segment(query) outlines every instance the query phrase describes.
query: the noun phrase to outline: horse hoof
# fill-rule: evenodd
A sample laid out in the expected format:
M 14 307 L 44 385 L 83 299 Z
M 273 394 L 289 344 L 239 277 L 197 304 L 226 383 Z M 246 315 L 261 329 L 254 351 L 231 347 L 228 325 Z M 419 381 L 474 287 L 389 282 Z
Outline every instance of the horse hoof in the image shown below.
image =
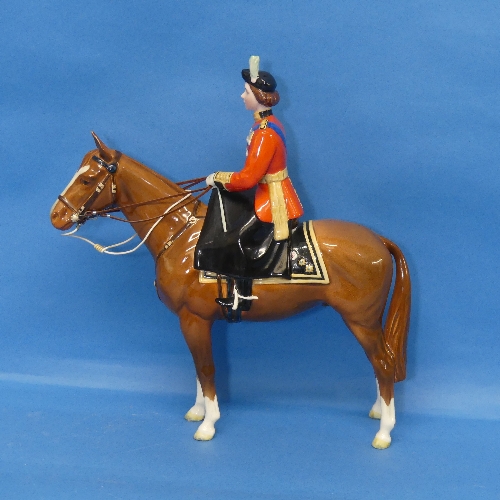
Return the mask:
M 194 435 L 194 439 L 198 441 L 208 441 L 212 439 L 214 437 L 215 433 L 215 429 L 211 430 L 208 430 L 200 429 L 200 427 Z
M 381 418 L 381 413 L 373 410 L 372 408 L 369 413 L 369 417 L 373 419 L 377 419 L 380 420 Z
M 376 436 L 373 441 L 372 444 L 373 447 L 377 449 L 386 449 L 390 446 L 391 442 Z
M 201 411 L 194 408 L 192 408 L 185 414 L 184 418 L 188 421 L 195 422 L 202 421 L 204 418 L 204 412 Z

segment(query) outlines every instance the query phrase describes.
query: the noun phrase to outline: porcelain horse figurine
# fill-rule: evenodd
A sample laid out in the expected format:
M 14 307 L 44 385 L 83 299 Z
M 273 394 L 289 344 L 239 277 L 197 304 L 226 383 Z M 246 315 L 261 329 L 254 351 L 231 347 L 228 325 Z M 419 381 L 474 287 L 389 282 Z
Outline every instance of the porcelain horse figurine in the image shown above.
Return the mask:
M 223 318 L 221 309 L 214 300 L 218 291 L 217 283 L 203 283 L 199 278 L 200 272 L 193 268 L 194 249 L 203 224 L 206 208 L 189 189 L 185 189 L 129 157 L 108 147 L 93 133 L 97 148 L 86 154 L 76 174 L 50 210 L 51 223 L 59 230 L 66 230 L 94 216 L 109 215 L 114 210 L 122 213 L 155 259 L 157 292 L 160 299 L 179 319 L 181 329 L 194 361 L 197 377 L 197 390 L 195 404 L 184 417 L 190 421 L 202 421 L 193 438 L 199 440 L 211 440 L 215 433 L 215 423 L 220 417 L 215 384 L 215 369 L 212 355 L 211 330 L 214 321 Z M 411 286 L 408 268 L 403 254 L 394 243 L 360 225 L 336 220 L 317 220 L 312 223 L 329 278 L 329 284 L 255 284 L 253 292 L 258 296 L 250 311 L 244 312 L 241 319 L 251 321 L 269 321 L 287 317 L 318 305 L 328 305 L 337 311 L 363 348 L 374 370 L 377 384 L 377 398 L 369 413 L 370 417 L 380 419 L 380 427 L 372 443 L 375 448 L 387 448 L 391 441 L 391 432 L 395 424 L 394 384 L 406 377 L 406 344 L 409 325 Z M 393 257 L 395 262 L 395 281 L 384 327 L 382 319 L 390 291 L 393 273 Z M 102 252 L 112 253 L 111 247 L 94 246 Z

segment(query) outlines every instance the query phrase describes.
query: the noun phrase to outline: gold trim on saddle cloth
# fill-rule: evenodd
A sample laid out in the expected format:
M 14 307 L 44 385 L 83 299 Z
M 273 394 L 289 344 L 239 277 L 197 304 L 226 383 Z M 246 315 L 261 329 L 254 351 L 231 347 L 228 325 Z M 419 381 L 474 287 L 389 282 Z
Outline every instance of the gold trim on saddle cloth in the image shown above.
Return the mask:
M 312 221 L 303 222 L 303 230 L 306 241 L 313 263 L 311 267 L 305 266 L 305 272 L 301 273 L 292 273 L 291 279 L 276 278 L 254 279 L 253 283 L 258 285 L 277 284 L 308 284 L 312 283 L 319 284 L 329 284 L 330 282 L 326 267 L 316 237 Z M 217 274 L 206 271 L 199 271 L 199 283 L 217 283 Z M 294 259 L 292 250 L 292 260 Z
M 288 220 L 288 215 L 282 185 L 282 181 L 288 177 L 288 172 L 286 166 L 283 170 L 273 174 L 267 174 L 258 182 L 269 186 L 269 193 L 271 204 L 271 211 L 274 228 L 274 239 L 277 241 L 281 241 L 287 239 L 289 235 Z

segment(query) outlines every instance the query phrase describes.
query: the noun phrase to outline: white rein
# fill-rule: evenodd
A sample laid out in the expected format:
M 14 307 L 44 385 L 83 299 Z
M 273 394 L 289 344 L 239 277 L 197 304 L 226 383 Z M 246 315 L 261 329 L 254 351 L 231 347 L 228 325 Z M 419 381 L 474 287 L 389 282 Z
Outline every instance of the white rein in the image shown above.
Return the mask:
M 191 196 L 189 191 L 185 196 L 169 207 L 167 209 L 152 226 L 139 244 L 135 248 L 125 251 L 109 251 L 113 248 L 119 247 L 129 242 L 137 236 L 137 234 L 135 234 L 126 240 L 122 241 L 122 242 L 107 246 L 103 246 L 92 241 L 84 237 L 75 234 L 80 228 L 81 224 L 77 224 L 76 228 L 72 231 L 67 233 L 63 233 L 62 236 L 67 236 L 79 239 L 92 245 L 98 252 L 110 255 L 124 255 L 133 253 L 143 245 L 156 227 L 164 218 L 170 212 L 178 205 Z

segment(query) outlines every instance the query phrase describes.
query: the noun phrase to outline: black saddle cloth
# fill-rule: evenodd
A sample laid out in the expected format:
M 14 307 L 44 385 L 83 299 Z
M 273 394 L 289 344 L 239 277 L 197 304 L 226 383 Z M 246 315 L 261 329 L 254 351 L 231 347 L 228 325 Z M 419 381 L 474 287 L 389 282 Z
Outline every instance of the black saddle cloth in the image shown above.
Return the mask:
M 273 237 L 274 224 L 260 221 L 255 215 L 254 206 L 255 189 L 243 192 L 229 192 L 222 190 L 213 189 L 210 198 L 206 217 L 195 251 L 195 269 L 213 272 L 225 276 L 256 279 L 261 278 L 277 277 L 290 279 L 289 250 L 289 240 L 277 242 Z M 221 220 L 224 215 L 226 231 Z M 222 203 L 223 213 L 220 208 Z

